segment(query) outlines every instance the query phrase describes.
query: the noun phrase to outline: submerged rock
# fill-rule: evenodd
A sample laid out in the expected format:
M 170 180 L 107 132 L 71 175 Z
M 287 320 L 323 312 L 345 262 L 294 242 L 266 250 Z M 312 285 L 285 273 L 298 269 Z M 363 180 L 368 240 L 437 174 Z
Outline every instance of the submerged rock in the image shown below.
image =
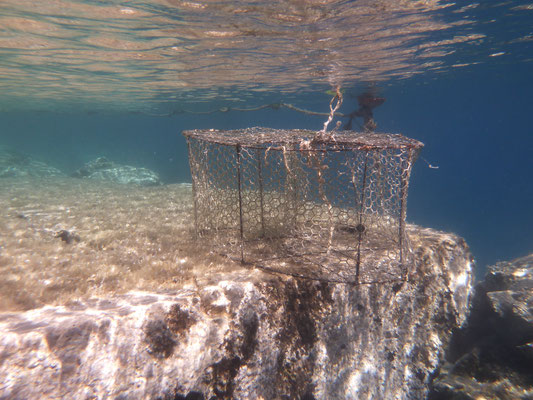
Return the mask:
M 108 160 L 104 157 L 100 157 L 87 163 L 81 168 L 72 174 L 73 177 L 101 180 L 123 184 L 137 184 L 143 186 L 161 185 L 160 179 L 157 173 L 145 168 L 136 167 L 124 165 L 120 165 Z
M 42 162 L 34 160 L 29 156 L 4 146 L 0 146 L 0 178 L 34 177 L 59 177 L 64 175 L 61 171 Z
M 102 180 L 124 184 L 137 184 L 143 186 L 161 185 L 161 183 L 158 175 L 154 172 L 145 168 L 142 168 L 130 166 L 115 166 L 117 167 L 96 171 L 88 177 L 92 179 Z
M 84 166 L 76 171 L 71 175 L 74 177 L 90 177 L 92 174 L 101 170 L 112 169 L 117 165 L 112 162 L 108 160 L 104 157 L 100 157 L 96 159 L 88 162 Z
M 472 279 L 471 258 L 465 242 L 455 236 L 426 229 L 410 228 L 410 235 L 415 251 L 415 264 L 410 282 L 392 284 L 352 285 L 328 283 L 267 274 L 237 265 L 228 277 L 216 275 L 216 267 L 204 274 L 213 276 L 209 284 L 185 286 L 170 294 L 134 292 L 111 298 L 72 302 L 64 307 L 46 307 L 25 312 L 0 314 L 0 398 L 23 399 L 36 398 L 193 399 L 423 399 L 427 393 L 427 385 L 431 374 L 441 360 L 441 351 L 448 343 L 451 331 L 465 320 Z
M 533 254 L 510 262 L 502 262 L 490 267 L 484 280 L 476 286 L 472 308 L 467 323 L 464 328 L 454 333 L 451 344 L 446 356 L 447 361 L 442 367 L 433 382 L 430 399 L 436 400 L 457 399 L 474 400 L 482 398 L 507 400 L 533 399 Z

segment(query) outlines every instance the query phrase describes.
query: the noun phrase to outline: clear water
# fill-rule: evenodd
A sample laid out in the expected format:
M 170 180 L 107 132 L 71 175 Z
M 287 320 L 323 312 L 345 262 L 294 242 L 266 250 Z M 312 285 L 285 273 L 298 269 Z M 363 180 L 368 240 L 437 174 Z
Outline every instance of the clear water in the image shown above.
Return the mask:
M 467 240 L 477 261 L 478 277 L 487 265 L 533 252 L 533 126 L 530 119 L 533 115 L 533 1 L 448 2 L 435 0 L 285 1 L 189 1 L 171 0 L 131 1 L 3 0 L 0 4 L 0 143 L 68 172 L 101 155 L 120 163 L 152 168 L 168 183 L 190 181 L 185 142 L 180 133 L 183 129 L 208 128 L 230 129 L 254 126 L 321 129 L 325 119 L 284 108 L 267 107 L 258 111 L 238 111 L 267 104 L 288 103 L 303 109 L 329 112 L 330 90 L 341 86 L 345 97 L 341 112 L 349 113 L 357 107 L 356 96 L 370 87 L 387 101 L 374 112 L 379 131 L 405 134 L 426 143 L 422 156 L 439 169 L 430 168 L 422 159 L 417 163 L 411 183 L 408 211 L 409 222 L 457 233 Z

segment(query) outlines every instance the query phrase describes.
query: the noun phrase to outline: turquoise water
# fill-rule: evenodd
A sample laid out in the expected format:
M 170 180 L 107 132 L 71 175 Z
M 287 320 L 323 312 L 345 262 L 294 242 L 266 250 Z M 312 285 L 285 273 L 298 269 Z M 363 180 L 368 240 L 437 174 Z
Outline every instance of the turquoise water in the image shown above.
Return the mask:
M 254 126 L 321 129 L 326 117 L 270 106 L 256 111 L 238 111 L 283 102 L 302 109 L 328 113 L 332 88 L 341 87 L 344 101 L 340 111 L 347 114 L 357 109 L 357 95 L 370 88 L 387 100 L 374 111 L 379 131 L 399 133 L 425 142 L 422 157 L 437 168 L 429 168 L 425 160 L 418 160 L 409 189 L 408 221 L 457 233 L 467 240 L 477 261 L 478 277 L 487 265 L 533 252 L 533 136 L 531 120 L 533 113 L 533 3 L 525 1 L 480 2 L 406 1 L 283 1 L 279 2 L 154 0 L 150 1 L 6 1 L 0 3 L 0 145 L 6 145 L 69 173 L 101 155 L 116 162 L 154 169 L 166 183 L 190 181 L 183 130 L 201 128 L 233 129 Z

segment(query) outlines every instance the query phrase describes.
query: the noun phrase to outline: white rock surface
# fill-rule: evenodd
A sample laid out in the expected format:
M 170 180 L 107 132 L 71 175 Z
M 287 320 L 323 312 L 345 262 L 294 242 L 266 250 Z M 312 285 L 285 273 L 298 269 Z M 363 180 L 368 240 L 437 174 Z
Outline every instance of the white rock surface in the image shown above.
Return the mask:
M 0 314 L 0 399 L 328 399 L 421 399 L 425 397 L 430 373 L 436 368 L 453 327 L 464 323 L 471 289 L 471 258 L 465 242 L 455 236 L 419 228 L 411 233 L 416 256 L 415 272 L 408 283 L 355 286 L 308 281 L 257 273 L 237 266 L 232 279 L 222 279 L 210 286 L 188 286 L 167 294 L 135 292 L 109 298 L 74 302 L 62 307 L 46 307 L 25 312 Z

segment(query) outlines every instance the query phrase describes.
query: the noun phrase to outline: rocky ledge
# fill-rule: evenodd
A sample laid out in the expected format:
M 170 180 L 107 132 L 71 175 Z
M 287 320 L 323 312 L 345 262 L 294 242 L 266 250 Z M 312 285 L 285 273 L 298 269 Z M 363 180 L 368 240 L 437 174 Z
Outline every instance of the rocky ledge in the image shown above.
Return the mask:
M 433 400 L 469 400 L 488 399 L 511 400 L 533 400 L 533 254 L 510 262 L 502 262 L 490 267 L 484 280 L 476 286 L 469 318 L 463 329 L 457 330 L 452 337 L 446 360 L 434 380 L 429 398 Z
M 466 317 L 472 277 L 470 253 L 463 239 L 426 229 L 411 228 L 411 238 L 416 256 L 411 281 L 400 284 L 380 284 L 356 286 L 318 282 L 268 274 L 236 265 L 231 276 L 221 276 L 208 285 L 191 284 L 166 293 L 133 292 L 108 298 L 69 302 L 66 306 L 49 307 L 18 313 L 0 313 L 0 399 L 7 399 L 308 399 L 424 399 L 431 374 L 442 359 L 442 350 L 448 343 L 452 329 L 462 324 Z

